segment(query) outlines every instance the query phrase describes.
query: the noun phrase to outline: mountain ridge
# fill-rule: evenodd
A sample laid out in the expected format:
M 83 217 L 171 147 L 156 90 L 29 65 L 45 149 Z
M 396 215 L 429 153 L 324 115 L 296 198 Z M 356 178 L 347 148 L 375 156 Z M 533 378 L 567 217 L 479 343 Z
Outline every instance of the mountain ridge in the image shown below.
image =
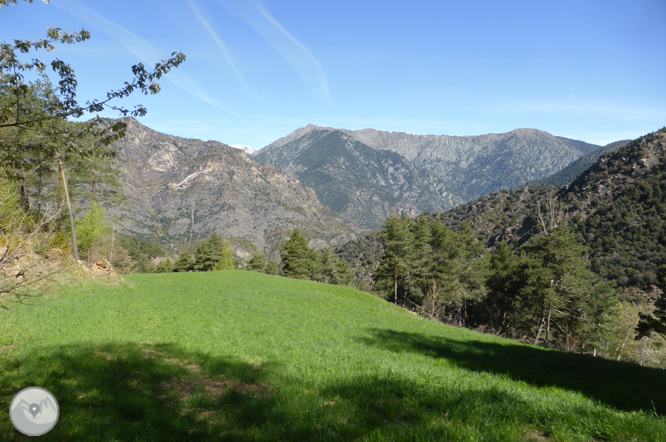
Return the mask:
M 134 119 L 125 119 L 128 125 L 125 137 L 109 146 L 116 154 L 113 166 L 120 171 L 121 192 L 129 204 L 108 206 L 108 216 L 123 232 L 140 238 L 153 239 L 171 248 L 172 252 L 182 251 L 183 246 L 208 237 L 214 232 L 231 239 L 237 255 L 246 260 L 258 249 L 274 255 L 293 228 L 301 228 L 311 242 L 311 246 L 320 248 L 330 244 L 338 244 L 354 237 L 360 230 L 353 224 L 332 214 L 319 200 L 312 189 L 302 186 L 299 181 L 286 175 L 275 166 L 259 164 L 243 151 L 216 141 L 205 141 L 162 134 L 144 126 Z
M 307 182 L 331 211 L 341 216 L 352 216 L 351 220 L 365 228 L 377 229 L 392 209 L 413 215 L 426 211 L 443 211 L 465 202 L 505 188 L 517 188 L 531 180 L 545 177 L 560 170 L 581 156 L 600 147 L 585 142 L 559 137 L 534 129 L 519 129 L 503 134 L 492 134 L 468 137 L 437 135 L 416 135 L 403 132 L 389 132 L 372 129 L 353 130 L 339 129 L 308 125 L 266 146 L 254 158 L 259 162 L 276 165 L 292 176 Z M 377 190 L 371 195 L 361 196 L 359 178 L 348 174 L 349 166 L 339 157 L 340 152 L 326 141 L 325 135 L 336 132 L 344 134 L 364 146 L 363 153 L 357 149 L 358 162 L 369 164 L 373 163 L 382 164 L 365 173 L 365 187 Z M 347 181 L 355 184 L 341 191 L 354 207 L 342 208 L 327 201 L 326 193 L 330 191 L 330 183 L 313 179 L 313 174 L 322 172 L 319 165 L 328 162 L 327 174 L 336 176 L 338 181 Z M 378 176 L 396 171 L 395 165 L 400 165 L 401 176 L 397 176 L 392 191 L 383 196 L 384 184 Z M 417 187 L 424 196 L 420 202 L 411 197 Z M 374 207 L 372 215 L 361 215 L 366 207 Z M 399 184 L 403 182 L 411 184 L 400 191 Z M 311 159 L 318 155 L 321 159 L 317 164 Z M 309 151 L 307 162 L 302 155 L 304 151 Z M 377 161 L 378 156 L 384 156 L 385 161 Z

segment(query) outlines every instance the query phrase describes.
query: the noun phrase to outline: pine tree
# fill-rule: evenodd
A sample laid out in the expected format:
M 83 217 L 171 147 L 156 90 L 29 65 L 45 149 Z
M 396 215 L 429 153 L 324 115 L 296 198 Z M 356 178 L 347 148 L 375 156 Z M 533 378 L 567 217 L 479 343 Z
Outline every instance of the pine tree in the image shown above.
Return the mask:
M 515 313 L 514 298 L 520 288 L 517 279 L 516 271 L 518 262 L 515 255 L 506 242 L 502 241 L 497 247 L 490 259 L 490 263 L 489 274 L 486 280 L 486 286 L 488 290 L 484 303 L 488 319 L 490 326 L 500 334 L 506 331 L 511 325 Z
M 267 258 L 265 254 L 261 252 L 256 252 L 245 268 L 245 270 L 266 273 L 268 263 Z
M 348 262 L 342 259 L 336 259 L 334 270 L 334 276 L 333 283 L 339 285 L 351 285 L 354 279 L 354 275 Z
M 295 229 L 292 233 L 289 240 L 284 243 L 280 250 L 282 262 L 282 272 L 285 276 L 300 279 L 309 279 L 313 269 L 313 262 L 315 262 L 317 257 L 316 251 L 310 249 L 305 238 L 300 229 Z
M 434 256 L 432 249 L 432 222 L 425 216 L 421 214 L 411 228 L 413 238 L 412 249 L 411 271 L 409 280 L 410 292 L 417 296 L 417 301 L 421 301 L 424 296 L 428 293 L 432 283 L 432 261 Z
M 394 211 L 389 218 L 384 222 L 382 230 L 380 234 L 380 239 L 386 244 L 386 251 L 382 256 L 375 277 L 376 286 L 379 290 L 386 291 L 392 290 L 394 303 L 398 304 L 399 289 L 404 293 L 406 288 L 405 283 L 412 267 L 413 235 L 411 229 L 413 222 L 408 216 L 400 216 Z
M 535 335 L 534 344 L 538 344 L 542 338 L 561 349 L 572 352 L 575 348 L 583 349 L 591 324 L 604 320 L 604 316 L 616 300 L 612 288 L 607 284 L 600 284 L 597 277 L 589 270 L 589 265 L 584 259 L 585 248 L 569 229 L 564 222 L 561 222 L 545 236 L 534 237 L 522 248 L 526 252 L 520 261 L 520 282 L 522 288 L 516 300 L 520 315 L 524 318 L 523 328 Z
M 194 258 L 188 253 L 186 252 L 181 254 L 178 260 L 174 263 L 173 268 L 173 272 L 186 272 L 192 270 L 195 263 Z
M 270 275 L 278 275 L 279 273 L 279 268 L 277 263 L 276 262 L 271 260 L 272 261 L 268 261 L 266 268 L 266 273 Z
M 203 242 L 197 249 L 195 253 L 195 259 L 194 270 L 200 271 L 221 270 L 234 270 L 233 257 L 233 251 L 229 252 L 230 248 L 226 242 L 215 233 L 208 241 Z M 218 265 L 223 258 L 224 258 L 223 264 Z
M 155 267 L 155 273 L 165 273 L 172 272 L 173 270 L 173 263 L 171 259 L 167 258 L 166 258 Z
M 431 266 L 431 275 L 442 297 L 443 304 L 447 310 L 448 321 L 463 326 L 468 317 L 467 303 L 478 301 L 483 292 L 483 261 L 479 259 L 483 249 L 482 244 L 477 240 L 471 228 L 466 222 L 463 226 L 461 233 L 457 234 L 437 220 L 432 226 L 432 242 L 433 258 Z

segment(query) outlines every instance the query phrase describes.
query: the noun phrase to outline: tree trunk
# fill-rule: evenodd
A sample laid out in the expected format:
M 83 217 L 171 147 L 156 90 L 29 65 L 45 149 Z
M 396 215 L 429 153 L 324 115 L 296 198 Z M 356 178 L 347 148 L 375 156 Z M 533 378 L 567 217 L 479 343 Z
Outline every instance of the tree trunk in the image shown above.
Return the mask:
M 27 186 L 24 179 L 20 186 L 20 202 L 22 209 L 26 212 L 30 211 L 30 206 L 28 193 Z
M 398 294 L 397 293 L 398 278 L 397 271 L 397 263 L 394 267 L 394 304 L 397 305 Z
M 58 158 L 59 170 L 62 180 L 64 189 L 66 201 L 69 213 L 71 228 L 72 235 L 73 255 L 76 260 L 79 260 L 78 248 L 76 236 L 75 226 L 73 214 L 65 175 L 61 160 Z
M 534 343 L 534 345 L 538 345 L 540 338 L 540 336 L 543 330 L 545 319 L 545 310 L 544 312 L 542 308 L 542 311 L 540 315 L 537 333 Z

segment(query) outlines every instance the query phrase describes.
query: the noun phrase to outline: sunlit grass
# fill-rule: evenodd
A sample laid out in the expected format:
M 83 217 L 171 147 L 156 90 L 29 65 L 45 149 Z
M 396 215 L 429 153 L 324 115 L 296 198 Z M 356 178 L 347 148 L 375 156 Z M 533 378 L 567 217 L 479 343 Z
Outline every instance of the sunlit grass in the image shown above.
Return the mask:
M 63 289 L 59 299 L 39 306 L 17 308 L 1 317 L 12 330 L 13 351 L 2 359 L 0 379 L 0 407 L 7 409 L 12 396 L 25 386 L 38 385 L 53 391 L 62 406 L 60 421 L 43 440 L 266 440 L 371 440 L 666 441 L 666 375 L 665 371 L 541 349 L 427 321 L 372 296 L 348 288 L 274 277 L 250 272 L 210 272 L 128 276 L 128 284 L 119 286 L 101 285 Z M 0 438 L 22 440 L 5 417 L 0 423 Z

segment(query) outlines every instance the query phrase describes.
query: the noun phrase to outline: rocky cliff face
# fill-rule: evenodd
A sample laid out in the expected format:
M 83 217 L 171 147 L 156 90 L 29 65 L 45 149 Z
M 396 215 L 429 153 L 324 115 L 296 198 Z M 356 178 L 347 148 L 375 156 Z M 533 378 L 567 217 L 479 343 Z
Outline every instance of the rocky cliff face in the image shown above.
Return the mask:
M 126 137 L 110 147 L 116 153 L 115 166 L 120 172 L 121 190 L 128 204 L 107 208 L 108 215 L 125 233 L 156 240 L 175 249 L 197 240 L 209 237 L 214 232 L 231 239 L 238 256 L 246 259 L 257 249 L 274 253 L 293 228 L 301 228 L 315 247 L 341 243 L 355 237 L 359 229 L 350 223 L 333 215 L 321 204 L 314 191 L 270 165 L 258 164 L 243 151 L 218 142 L 189 139 L 161 134 L 142 125 L 135 120 L 129 118 Z
M 276 141 L 259 152 L 255 157 L 258 161 L 278 166 L 291 175 L 305 181 L 333 212 L 351 219 L 365 227 L 375 228 L 392 208 L 412 214 L 428 211 L 443 211 L 459 204 L 499 190 L 517 188 L 531 180 L 543 178 L 557 172 L 581 156 L 598 148 L 598 146 L 554 136 L 545 132 L 531 129 L 519 129 L 508 133 L 468 137 L 421 135 L 365 129 L 356 131 L 321 127 L 310 125 Z M 331 138 L 335 132 L 339 144 L 354 145 L 348 140 L 354 140 L 364 148 L 355 148 L 356 163 L 372 165 L 373 170 L 367 169 L 362 173 L 350 174 L 350 168 L 341 158 L 341 148 L 332 148 Z M 332 202 L 325 194 L 331 190 L 330 182 L 312 178 L 321 174 L 322 169 L 341 183 L 355 183 L 342 189 L 347 206 Z M 393 175 L 393 182 L 382 181 L 380 169 L 386 174 Z M 372 211 L 373 216 L 361 214 L 364 207 Z M 391 160 L 379 160 L 380 156 Z M 343 142 L 342 134 L 348 136 Z M 378 191 L 390 188 L 389 192 Z

